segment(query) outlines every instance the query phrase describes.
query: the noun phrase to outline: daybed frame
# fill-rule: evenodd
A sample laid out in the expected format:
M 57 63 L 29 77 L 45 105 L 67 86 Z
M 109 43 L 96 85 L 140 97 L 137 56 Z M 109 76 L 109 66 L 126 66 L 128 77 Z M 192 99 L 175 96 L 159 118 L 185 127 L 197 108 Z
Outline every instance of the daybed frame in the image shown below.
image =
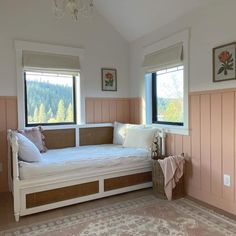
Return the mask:
M 104 169 L 96 172 L 91 172 L 80 174 L 63 173 L 38 179 L 34 179 L 20 180 L 19 176 L 18 159 L 18 143 L 16 138 L 10 136 L 12 132 L 8 132 L 10 164 L 11 172 L 10 185 L 12 189 L 14 201 L 14 210 L 15 220 L 19 221 L 20 216 L 23 216 L 70 205 L 87 201 L 113 195 L 136 190 L 150 187 L 152 186 L 151 169 L 151 165 L 135 165 L 128 168 L 120 167 Z M 113 127 L 101 127 L 97 128 L 79 128 L 79 145 L 86 145 L 112 143 L 112 133 Z M 72 147 L 76 145 L 75 129 L 67 130 L 51 130 L 45 131 L 46 143 L 49 149 L 56 148 Z

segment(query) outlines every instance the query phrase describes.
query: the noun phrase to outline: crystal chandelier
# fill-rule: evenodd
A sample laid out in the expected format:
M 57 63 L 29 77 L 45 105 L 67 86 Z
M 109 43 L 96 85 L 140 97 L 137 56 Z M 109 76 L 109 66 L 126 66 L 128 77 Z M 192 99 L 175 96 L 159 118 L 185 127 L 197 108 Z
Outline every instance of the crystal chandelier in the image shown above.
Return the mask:
M 53 2 L 54 14 L 57 19 L 61 19 L 64 15 L 67 10 L 69 11 L 74 21 L 78 21 L 78 18 L 81 16 L 88 17 L 92 16 L 93 12 L 94 5 L 93 0 L 53 0 Z

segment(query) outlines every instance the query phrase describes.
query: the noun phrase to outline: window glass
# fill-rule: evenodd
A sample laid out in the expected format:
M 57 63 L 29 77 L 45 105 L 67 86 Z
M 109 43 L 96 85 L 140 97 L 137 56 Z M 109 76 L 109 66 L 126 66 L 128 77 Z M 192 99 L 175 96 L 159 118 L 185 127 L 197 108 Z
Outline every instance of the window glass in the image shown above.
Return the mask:
M 69 74 L 63 73 L 58 74 L 54 73 L 43 72 L 25 71 L 25 88 L 26 122 L 26 126 L 40 125 L 69 124 L 74 124 L 76 120 L 75 103 L 75 77 Z
M 182 65 L 178 67 L 169 68 L 160 72 L 156 72 L 154 77 L 155 81 L 153 90 L 154 94 L 153 111 L 153 123 L 183 125 L 183 118 L 184 120 L 183 111 L 183 98 L 184 94 L 183 87 L 184 89 L 183 80 L 183 74 L 184 70 Z

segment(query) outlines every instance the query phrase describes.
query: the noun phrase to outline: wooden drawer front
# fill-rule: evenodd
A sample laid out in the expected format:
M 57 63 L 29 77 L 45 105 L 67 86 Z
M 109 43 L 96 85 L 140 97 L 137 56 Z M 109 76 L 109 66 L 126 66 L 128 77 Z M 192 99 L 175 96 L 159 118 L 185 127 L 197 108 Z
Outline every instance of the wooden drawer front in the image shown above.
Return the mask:
M 99 181 L 96 181 L 92 182 L 76 185 L 61 188 L 50 190 L 39 192 L 28 194 L 26 196 L 26 208 L 30 208 L 44 205 L 57 202 L 71 199 L 79 197 L 86 196 L 100 192 L 99 191 Z
M 59 130 L 44 130 L 43 133 L 45 137 L 45 143 L 47 148 L 50 149 L 57 149 L 71 147 L 75 147 L 76 145 L 75 133 L 75 129 L 61 129 Z
M 153 181 L 152 180 L 152 172 L 143 172 L 145 173 L 140 173 L 129 175 L 118 177 L 106 179 L 104 181 L 104 191 L 108 191 L 121 188 L 144 183 Z

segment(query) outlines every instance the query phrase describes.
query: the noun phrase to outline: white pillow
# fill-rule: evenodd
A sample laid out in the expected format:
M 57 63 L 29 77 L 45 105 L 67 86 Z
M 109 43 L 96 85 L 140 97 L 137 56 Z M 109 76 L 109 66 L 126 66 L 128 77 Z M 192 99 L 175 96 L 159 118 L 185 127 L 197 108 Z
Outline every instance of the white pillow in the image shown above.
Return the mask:
M 19 133 L 17 133 L 15 134 L 18 140 L 19 150 L 19 155 L 20 159 L 21 159 L 26 162 L 36 162 L 40 161 L 41 157 L 41 155 L 37 147 L 27 138 L 23 135 Z
M 113 144 L 122 145 L 123 145 L 125 138 L 126 134 L 127 124 L 120 123 L 115 121 L 114 123 L 113 138 Z
M 145 125 L 137 124 L 127 124 L 127 128 L 141 129 L 140 128 L 142 129 L 145 128 Z M 127 134 L 127 129 L 126 132 Z
M 127 128 L 144 128 L 144 125 L 138 125 L 130 124 L 126 124 L 115 121 L 114 123 L 113 138 L 113 144 L 122 145 L 124 144 L 125 136 L 126 138 Z
M 146 128 L 138 129 L 129 128 L 128 127 L 127 132 L 123 146 L 124 147 L 144 148 L 151 148 L 154 138 L 157 132 L 157 129 L 144 129 Z

